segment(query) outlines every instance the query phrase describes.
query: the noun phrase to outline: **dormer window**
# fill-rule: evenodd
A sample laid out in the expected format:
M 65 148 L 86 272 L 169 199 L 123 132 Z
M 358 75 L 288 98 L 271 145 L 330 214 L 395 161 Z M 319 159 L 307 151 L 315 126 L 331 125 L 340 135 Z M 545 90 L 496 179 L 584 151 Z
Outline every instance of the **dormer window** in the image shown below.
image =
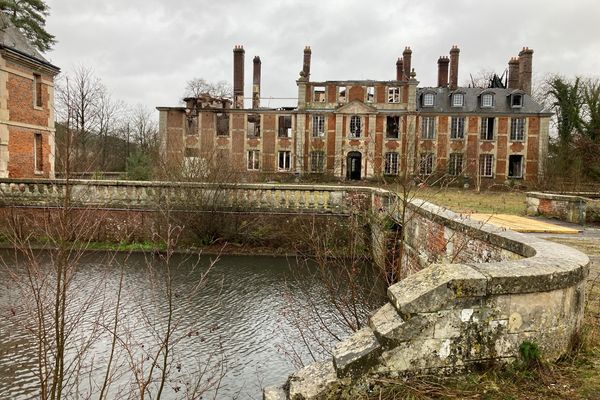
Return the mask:
M 463 107 L 464 105 L 464 94 L 462 93 L 454 93 L 452 96 L 452 106 L 455 107 Z
M 512 94 L 511 97 L 511 107 L 514 108 L 521 108 L 523 105 L 523 96 L 524 95 L 516 93 L 518 94 Z
M 493 94 L 489 93 L 486 93 L 481 95 L 481 107 L 484 108 L 489 108 L 493 107 Z
M 422 101 L 422 105 L 425 107 L 433 107 L 434 105 L 435 98 L 435 94 L 431 93 L 425 93 L 423 96 Z

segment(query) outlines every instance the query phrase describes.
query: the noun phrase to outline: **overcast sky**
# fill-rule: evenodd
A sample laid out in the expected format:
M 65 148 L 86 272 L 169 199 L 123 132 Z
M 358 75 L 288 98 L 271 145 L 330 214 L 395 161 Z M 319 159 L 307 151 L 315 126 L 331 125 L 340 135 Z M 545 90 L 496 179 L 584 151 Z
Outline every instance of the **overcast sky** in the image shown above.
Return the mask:
M 395 79 L 395 61 L 406 46 L 412 46 L 413 64 L 421 86 L 435 85 L 437 77 L 437 58 L 446 54 L 454 43 L 460 47 L 459 83 L 468 83 L 469 75 L 483 69 L 503 73 L 510 57 L 515 56 L 524 45 L 534 49 L 533 67 L 535 79 L 550 73 L 591 76 L 600 75 L 600 0 L 547 1 L 517 0 L 492 1 L 474 0 L 389 1 L 371 0 L 281 0 L 277 1 L 255 0 L 46 0 L 51 8 L 46 28 L 56 36 L 58 43 L 46 56 L 66 73 L 78 64 L 92 67 L 116 98 L 133 105 L 139 103 L 149 107 L 178 105 L 188 79 L 199 77 L 212 81 L 232 80 L 232 49 L 237 43 L 245 47 L 245 95 L 251 96 L 252 58 L 258 54 L 262 61 L 262 97 L 297 97 L 296 80 L 302 67 L 302 54 L 305 44 L 312 47 L 311 80 L 371 79 L 380 80 Z M 262 100 L 262 106 L 269 106 L 269 100 Z M 294 100 L 286 100 L 285 104 L 294 105 Z M 271 106 L 283 105 L 272 101 Z

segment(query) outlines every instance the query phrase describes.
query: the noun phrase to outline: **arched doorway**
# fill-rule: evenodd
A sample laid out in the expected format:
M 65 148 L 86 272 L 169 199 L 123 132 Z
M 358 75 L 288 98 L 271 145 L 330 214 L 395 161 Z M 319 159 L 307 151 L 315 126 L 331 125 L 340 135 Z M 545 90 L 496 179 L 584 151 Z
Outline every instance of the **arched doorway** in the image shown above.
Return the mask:
M 347 179 L 352 180 L 361 180 L 361 174 L 362 156 L 361 152 L 353 151 L 348 153 L 347 158 Z

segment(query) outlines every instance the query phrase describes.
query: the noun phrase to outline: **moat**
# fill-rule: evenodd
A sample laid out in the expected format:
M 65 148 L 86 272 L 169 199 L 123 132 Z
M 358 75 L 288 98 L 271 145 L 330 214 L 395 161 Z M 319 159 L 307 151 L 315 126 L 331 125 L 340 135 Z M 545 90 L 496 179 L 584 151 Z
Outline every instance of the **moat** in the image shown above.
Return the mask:
M 223 256 L 211 269 L 203 286 L 194 289 L 210 262 L 209 257 L 203 257 L 195 270 L 193 260 L 184 260 L 184 256 L 177 256 L 176 263 L 184 262 L 175 272 L 173 290 L 175 297 L 174 317 L 181 322 L 182 340 L 175 346 L 173 366 L 183 374 L 197 372 L 196 366 L 211 365 L 216 372 L 214 380 L 223 375 L 219 383 L 218 398 L 261 398 L 261 386 L 283 383 L 288 374 L 295 369 L 290 357 L 287 337 L 295 335 L 294 326 L 284 314 L 289 305 L 285 298 L 303 295 L 304 291 L 287 284 L 305 273 L 308 277 L 310 268 L 299 268 L 295 259 L 264 256 Z M 15 323 L 15 317 L 27 318 L 15 311 L 23 300 L 13 278 L 3 271 L 0 294 L 0 398 L 27 399 L 37 396 L 35 369 L 35 344 L 22 331 L 21 323 Z M 125 261 L 125 255 L 118 255 L 116 264 L 123 265 L 122 328 L 137 336 L 140 343 L 152 343 L 152 332 L 142 320 L 140 306 L 161 301 L 154 297 L 157 282 L 148 276 L 148 264 L 153 262 L 152 256 L 132 253 Z M 73 283 L 73 297 L 83 302 L 91 293 L 94 297 L 87 315 L 109 314 L 114 311 L 100 309 L 103 304 L 114 302 L 120 278 L 119 268 L 107 267 L 104 253 L 90 253 L 83 256 Z M 110 341 L 102 336 L 92 351 L 96 360 L 92 375 L 101 377 Z M 113 395 L 131 385 L 130 376 L 126 372 L 114 380 Z M 170 382 L 163 397 L 171 399 L 186 397 L 175 382 Z M 84 322 L 77 333 L 85 339 L 93 329 L 94 316 Z M 5 250 L 0 252 L 5 264 L 3 268 L 15 266 L 11 251 Z M 85 393 L 87 383 L 82 383 Z M 157 310 L 165 305 L 159 304 Z

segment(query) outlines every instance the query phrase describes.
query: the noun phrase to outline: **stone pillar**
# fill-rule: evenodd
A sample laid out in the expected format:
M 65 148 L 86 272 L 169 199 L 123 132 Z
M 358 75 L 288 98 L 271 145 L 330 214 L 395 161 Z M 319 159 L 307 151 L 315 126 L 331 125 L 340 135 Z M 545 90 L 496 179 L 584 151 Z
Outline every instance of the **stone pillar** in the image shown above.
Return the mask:
M 405 47 L 405 49 L 403 52 L 404 75 L 405 79 L 409 79 L 411 72 L 411 67 L 412 51 L 409 47 Z
M 9 126 L 3 123 L 0 126 L 0 178 L 9 178 L 8 172 L 9 154 L 8 148 L 9 142 Z M 0 71 L 0 119 L 7 121 L 10 119 L 8 108 L 8 98 L 9 94 L 7 89 L 8 73 L 4 68 L 6 65 L 4 58 L 0 58 L 0 66 L 3 68 Z
M 458 79 L 459 57 L 460 49 L 455 45 L 450 49 L 450 69 L 449 86 L 451 90 L 456 90 L 458 86 Z
M 448 70 L 450 61 L 448 57 L 442 56 L 438 59 L 438 87 L 447 87 L 448 85 Z
M 252 105 L 252 109 L 256 109 L 260 107 L 260 97 L 261 75 L 261 62 L 260 57 L 256 56 L 253 60 L 253 82 Z
M 233 93 L 234 97 L 233 108 L 238 109 L 244 109 L 244 61 L 245 51 L 241 45 L 235 45 L 233 52 L 234 60 Z
M 531 95 L 532 83 L 532 64 L 533 50 L 526 47 L 525 46 L 519 54 L 519 83 L 520 89 L 527 93 L 527 94 Z

